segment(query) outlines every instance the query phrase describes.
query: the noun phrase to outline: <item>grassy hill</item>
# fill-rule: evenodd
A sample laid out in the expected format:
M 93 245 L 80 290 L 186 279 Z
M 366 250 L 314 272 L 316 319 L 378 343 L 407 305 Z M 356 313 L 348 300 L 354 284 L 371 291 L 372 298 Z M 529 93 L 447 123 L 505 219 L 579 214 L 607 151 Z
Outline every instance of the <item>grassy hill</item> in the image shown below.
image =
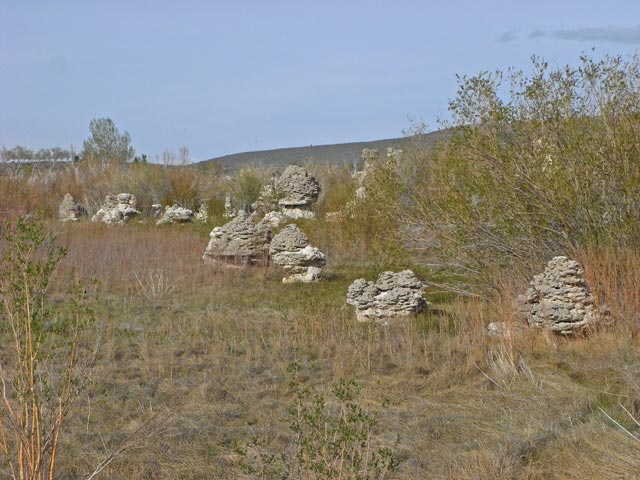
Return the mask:
M 350 164 L 360 157 L 362 149 L 366 148 L 384 151 L 389 147 L 400 148 L 416 142 L 430 147 L 435 145 L 438 141 L 449 138 L 451 134 L 450 130 L 442 130 L 408 137 L 359 142 L 287 148 L 240 153 L 222 156 L 199 162 L 201 164 L 216 162 L 228 168 L 250 165 L 258 166 L 263 165 L 267 166 L 311 163 L 334 164 Z

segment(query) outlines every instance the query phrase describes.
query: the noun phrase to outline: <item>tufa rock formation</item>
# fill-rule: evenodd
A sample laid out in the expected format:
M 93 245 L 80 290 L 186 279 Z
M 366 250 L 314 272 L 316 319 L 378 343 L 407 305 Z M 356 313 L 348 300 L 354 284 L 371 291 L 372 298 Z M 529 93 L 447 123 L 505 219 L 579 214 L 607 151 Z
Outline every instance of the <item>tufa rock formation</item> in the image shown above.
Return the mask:
M 266 213 L 261 222 L 267 223 L 270 227 L 278 229 L 285 221 L 285 217 L 283 213 L 278 211 L 273 211 Z
M 275 184 L 276 191 L 280 192 L 283 196 L 278 203 L 285 208 L 296 207 L 304 207 L 310 205 L 317 200 L 321 190 L 320 184 L 307 170 L 302 167 L 292 165 L 287 167 L 281 176 L 276 179 Z
M 186 223 L 190 222 L 195 218 L 195 214 L 192 210 L 185 208 L 176 204 L 170 207 L 166 206 L 162 216 L 156 223 L 157 225 L 173 223 Z
M 320 280 L 321 276 L 321 269 L 326 263 L 324 254 L 316 248 L 309 245 L 309 241 L 306 235 L 295 224 L 291 224 L 284 227 L 273 239 L 270 245 L 269 250 L 273 263 L 292 275 L 283 279 L 283 283 L 302 282 L 312 282 Z
M 195 212 L 194 217 L 197 220 L 205 223 L 207 222 L 209 218 L 209 214 L 208 205 L 206 202 L 202 202 L 197 212 Z
M 241 266 L 262 262 L 266 263 L 268 256 L 269 244 L 271 237 L 271 233 L 267 225 L 263 223 L 255 224 L 247 213 L 241 210 L 234 219 L 222 226 L 214 228 L 210 235 L 211 239 L 204 253 L 203 258 L 207 263 Z
M 424 286 L 410 269 L 395 273 L 388 271 L 381 273 L 376 283 L 362 279 L 357 279 L 349 286 L 347 294 L 347 303 L 356 307 L 356 317 L 358 321 L 374 321 L 386 325 L 395 317 L 407 316 L 420 312 L 426 308 L 427 304 L 423 297 L 425 290 Z
M 583 271 L 579 264 L 575 261 L 563 256 L 558 256 L 549 261 L 543 273 L 535 276 L 531 282 L 528 290 L 516 300 L 519 312 L 530 326 L 547 328 L 556 333 L 564 335 L 583 333 L 589 329 L 594 328 L 604 315 L 604 312 L 597 312 L 593 298 L 583 276 Z
M 102 222 L 108 224 L 122 224 L 134 217 L 140 215 L 140 212 L 135 208 L 136 204 L 136 199 L 134 195 L 126 193 L 121 193 L 117 195 L 106 194 L 104 204 L 92 218 L 92 222 Z
M 87 215 L 87 210 L 85 206 L 81 204 L 76 203 L 73 197 L 68 193 L 66 193 L 59 207 L 59 219 L 64 222 L 71 221 L 79 221 L 83 217 Z
M 234 218 L 238 215 L 238 211 L 233 207 L 231 196 L 227 195 L 228 196 L 225 196 L 224 208 L 224 212 L 223 217 L 226 218 Z
M 154 217 L 154 218 L 159 219 L 162 217 L 163 213 L 163 207 L 160 203 L 155 203 L 151 205 L 152 213 Z
M 317 199 L 321 190 L 319 182 L 302 167 L 292 165 L 286 168 L 281 176 L 273 178 L 271 183 L 264 185 L 258 200 L 253 207 L 264 212 L 279 209 L 288 218 L 296 219 L 309 218 L 316 218 L 310 207 Z
M 526 326 L 519 322 L 492 322 L 487 325 L 487 336 L 494 338 L 509 338 L 515 335 L 521 334 L 525 330 Z

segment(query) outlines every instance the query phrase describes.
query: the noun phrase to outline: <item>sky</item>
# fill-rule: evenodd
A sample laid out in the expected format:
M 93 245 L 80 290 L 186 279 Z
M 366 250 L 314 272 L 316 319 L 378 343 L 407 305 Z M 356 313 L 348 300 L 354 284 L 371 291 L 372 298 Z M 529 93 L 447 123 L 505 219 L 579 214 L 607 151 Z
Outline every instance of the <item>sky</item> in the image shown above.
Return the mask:
M 448 102 L 457 93 L 456 75 L 474 75 L 482 71 L 513 67 L 527 71 L 533 53 L 545 59 L 552 66 L 577 65 L 581 53 L 591 52 L 596 59 L 606 54 L 628 56 L 640 50 L 640 4 L 637 0 L 437 1 L 386 0 L 262 1 L 62 0 L 52 1 L 0 0 L 0 145 L 36 148 L 57 146 L 81 148 L 93 118 L 111 118 L 121 132 L 128 131 L 137 154 L 146 154 L 151 158 L 187 145 L 194 161 L 245 151 L 400 137 L 416 123 L 425 122 L 428 131 L 439 128 L 439 120 L 446 119 Z

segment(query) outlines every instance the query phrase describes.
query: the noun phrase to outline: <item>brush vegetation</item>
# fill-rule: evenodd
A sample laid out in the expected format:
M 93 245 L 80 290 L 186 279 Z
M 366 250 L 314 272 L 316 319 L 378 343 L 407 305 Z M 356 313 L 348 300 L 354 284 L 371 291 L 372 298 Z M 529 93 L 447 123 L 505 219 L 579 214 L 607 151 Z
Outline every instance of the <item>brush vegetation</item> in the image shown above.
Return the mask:
M 620 479 L 635 478 L 640 467 L 640 361 L 639 354 L 640 270 L 638 198 L 640 183 L 639 59 L 583 57 L 578 68 L 551 69 L 541 59 L 533 59 L 532 73 L 495 72 L 459 79 L 459 93 L 451 103 L 453 136 L 435 147 L 408 141 L 401 159 L 379 158 L 366 182 L 367 197 L 354 203 L 355 186 L 349 166 L 312 163 L 306 166 L 323 186 L 314 221 L 299 222 L 313 244 L 327 255 L 326 281 L 307 285 L 283 284 L 274 268 L 215 269 L 201 260 L 212 227 L 223 223 L 224 195 L 231 194 L 238 208 L 250 204 L 274 172 L 274 167 L 246 167 L 227 174 L 217 165 L 159 165 L 85 160 L 55 167 L 8 165 L 0 178 L 0 209 L 5 220 L 2 250 L 12 252 L 11 217 L 40 218 L 65 251 L 43 275 L 48 281 L 37 326 L 48 326 L 41 345 L 66 346 L 57 335 L 77 331 L 74 363 L 54 362 L 55 347 L 42 364 L 62 390 L 51 390 L 48 399 L 70 398 L 54 449 L 41 452 L 43 459 L 55 458 L 56 478 L 164 479 L 267 478 Z M 564 254 L 580 260 L 597 303 L 609 306 L 614 324 L 589 336 L 569 339 L 536 330 L 500 339 L 486 337 L 486 324 L 495 321 L 516 322 L 513 299 L 553 255 Z M 386 327 L 357 323 L 344 294 L 355 278 L 373 279 L 383 270 L 409 267 L 427 282 L 428 311 Z M 144 211 L 153 203 L 179 203 L 193 209 L 206 202 L 212 215 L 208 223 L 158 227 L 150 217 L 117 228 L 88 222 L 61 224 L 56 219 L 58 204 L 66 192 L 95 210 L 106 193 L 132 192 Z M 0 330 L 2 378 L 10 373 L 11 317 L 4 313 Z M 24 400 L 48 412 L 29 387 L 23 394 L 5 381 L 5 403 Z M 70 301 L 77 281 L 90 311 Z M 81 383 L 54 372 L 74 372 L 83 364 Z M 0 409 L 3 432 L 12 431 L 11 417 Z M 6 453 L 19 437 L 0 439 Z M 0 477 L 22 478 L 6 466 Z M 13 270 L 4 268 L 1 276 L 11 282 Z

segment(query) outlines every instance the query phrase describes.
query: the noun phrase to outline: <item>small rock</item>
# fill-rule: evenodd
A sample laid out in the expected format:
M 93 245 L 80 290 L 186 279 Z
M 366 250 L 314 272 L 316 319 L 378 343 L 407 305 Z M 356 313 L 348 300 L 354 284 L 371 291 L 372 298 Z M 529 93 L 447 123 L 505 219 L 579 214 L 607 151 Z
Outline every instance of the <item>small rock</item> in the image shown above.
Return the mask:
M 157 225 L 173 223 L 186 223 L 190 222 L 194 219 L 195 215 L 193 211 L 175 204 L 171 207 L 167 206 L 162 216 L 156 223 Z
M 494 338 L 506 338 L 510 337 L 514 333 L 522 333 L 525 327 L 522 323 L 515 321 L 517 322 L 492 322 L 487 325 L 487 336 Z
M 159 219 L 162 217 L 163 212 L 163 208 L 162 204 L 161 204 L 156 203 L 151 205 L 151 207 L 154 218 Z
M 209 214 L 208 207 L 207 203 L 201 203 L 199 210 L 195 213 L 194 218 L 199 221 L 203 222 L 207 222 L 209 218 Z
M 278 211 L 273 211 L 266 213 L 262 221 L 268 224 L 272 228 L 279 228 L 285 221 L 285 217 L 283 213 Z
M 66 193 L 59 207 L 59 219 L 64 222 L 70 221 L 74 222 L 78 221 L 83 217 L 87 215 L 87 210 L 85 206 L 81 204 L 76 203 L 73 197 L 68 193 Z
M 226 218 L 234 218 L 238 215 L 238 211 L 233 207 L 231 196 L 227 195 L 226 197 L 225 195 L 224 212 L 223 217 Z

